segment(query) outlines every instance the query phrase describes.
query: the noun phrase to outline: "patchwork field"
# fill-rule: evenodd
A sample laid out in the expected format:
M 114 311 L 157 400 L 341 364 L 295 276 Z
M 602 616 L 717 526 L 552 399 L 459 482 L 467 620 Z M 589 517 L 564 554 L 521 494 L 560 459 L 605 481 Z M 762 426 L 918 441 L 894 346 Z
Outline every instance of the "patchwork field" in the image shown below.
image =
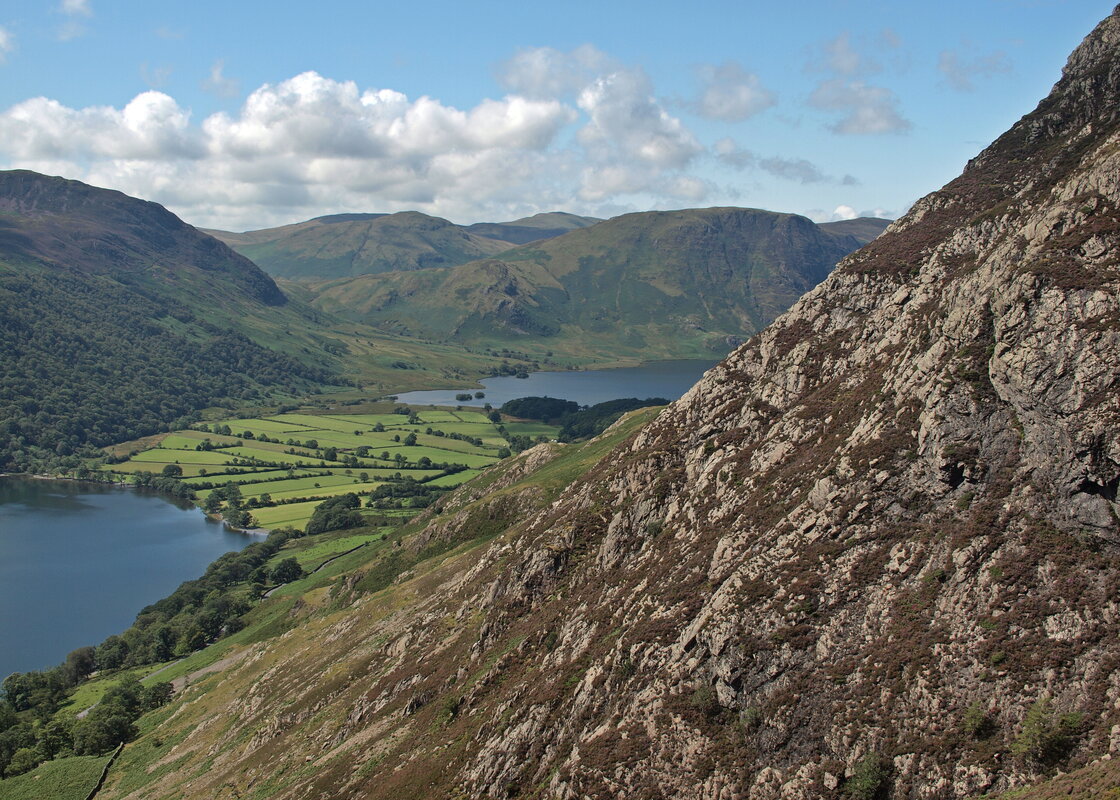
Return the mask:
M 204 423 L 166 435 L 153 446 L 131 455 L 127 461 L 103 467 L 126 480 L 140 473 L 175 474 L 194 489 L 200 505 L 239 526 L 304 528 L 322 500 L 354 492 L 372 514 L 408 515 L 426 506 L 438 493 L 453 488 L 481 473 L 508 452 L 508 442 L 497 424 L 478 411 L 402 407 L 392 413 L 337 414 L 293 413 L 257 418 L 233 418 Z M 505 422 L 505 429 L 512 434 L 553 438 L 558 429 L 535 423 Z

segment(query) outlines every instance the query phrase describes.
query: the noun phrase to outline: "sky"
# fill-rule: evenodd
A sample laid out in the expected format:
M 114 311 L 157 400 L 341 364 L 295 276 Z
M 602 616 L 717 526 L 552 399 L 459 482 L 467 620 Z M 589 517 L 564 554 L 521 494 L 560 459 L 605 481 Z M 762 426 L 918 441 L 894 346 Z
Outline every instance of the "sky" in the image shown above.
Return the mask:
M 966 162 L 1047 94 L 1071 51 L 1114 6 L 1114 0 L 945 0 L 937 3 L 807 0 L 801 2 L 573 0 L 560 5 L 496 1 L 403 3 L 333 0 L 296 4 L 236 0 L 178 3 L 126 0 L 6 0 L 0 7 L 0 168 L 23 168 L 84 181 L 161 203 L 193 225 L 233 230 L 266 228 L 331 213 L 417 210 L 463 223 L 510 220 L 552 209 L 604 218 L 632 211 L 734 205 L 797 213 L 822 221 L 872 215 L 892 218 L 957 175 Z

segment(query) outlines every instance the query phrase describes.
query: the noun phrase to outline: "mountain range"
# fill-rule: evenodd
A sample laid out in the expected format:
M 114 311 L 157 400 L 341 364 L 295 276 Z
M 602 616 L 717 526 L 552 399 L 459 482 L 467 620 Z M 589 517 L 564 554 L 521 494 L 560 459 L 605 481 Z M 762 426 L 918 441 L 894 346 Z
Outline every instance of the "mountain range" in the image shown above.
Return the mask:
M 637 412 L 585 447 L 542 444 L 458 490 L 401 532 L 401 543 L 279 605 L 270 627 L 231 648 L 128 746 L 110 772 L 102 797 L 435 798 L 885 798 L 1109 797 L 1120 787 L 1120 768 L 1111 757 L 1120 725 L 1119 509 L 1120 413 L 1120 12 L 1118 7 L 1075 51 L 1050 95 L 973 160 L 960 177 L 925 198 L 660 414 Z
M 385 271 L 334 280 L 285 283 L 286 290 L 319 309 L 385 330 L 480 348 L 511 346 L 530 352 L 544 351 L 585 362 L 630 359 L 719 357 L 757 331 L 823 279 L 840 259 L 880 233 L 888 221 L 869 218 L 821 227 L 801 216 L 741 208 L 713 208 L 628 214 L 506 250 L 495 257 L 429 269 Z
M 516 245 L 548 238 L 597 223 L 598 219 L 559 212 L 546 213 L 505 223 L 480 223 L 462 226 L 415 211 L 391 214 L 359 213 L 331 215 L 281 227 L 238 233 L 215 230 L 205 231 L 249 258 L 272 276 L 300 280 L 326 279 L 443 266 L 454 266 L 502 252 Z

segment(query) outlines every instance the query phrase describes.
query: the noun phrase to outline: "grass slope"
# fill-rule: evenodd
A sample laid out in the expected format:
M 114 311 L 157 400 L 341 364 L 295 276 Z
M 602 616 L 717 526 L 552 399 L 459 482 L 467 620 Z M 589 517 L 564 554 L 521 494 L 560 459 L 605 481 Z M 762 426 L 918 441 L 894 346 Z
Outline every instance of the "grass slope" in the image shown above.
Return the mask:
M 654 412 L 635 412 L 598 440 L 578 445 L 548 445 L 552 458 L 538 459 L 534 452 L 504 462 L 401 529 L 367 528 L 290 541 L 276 558 L 293 557 L 308 567 L 357 545 L 363 546 L 264 599 L 245 618 L 246 628 L 177 663 L 159 675 L 160 680 L 186 679 L 186 687 L 171 705 L 141 719 L 141 738 L 127 746 L 111 772 L 102 798 L 180 797 L 198 794 L 191 782 L 203 779 L 221 762 L 223 770 L 249 745 L 253 732 L 241 724 L 199 725 L 217 709 L 243 707 L 249 699 L 279 690 L 293 680 L 292 669 L 314 668 L 324 701 L 347 684 L 352 670 L 386 641 L 366 639 L 370 626 L 423 601 L 430 587 L 468 568 L 479 546 L 501 535 L 511 535 L 519 519 L 552 501 L 561 490 L 647 421 Z M 338 769 L 353 774 L 355 763 L 313 755 L 302 769 L 263 772 L 257 780 L 235 779 L 227 788 L 241 798 L 267 798 L 294 781 Z M 284 724 L 287 735 L 298 740 L 308 721 L 301 716 Z M 478 620 L 447 620 L 444 624 L 469 628 Z M 351 655 L 339 661 L 334 652 L 340 645 Z M 362 609 L 356 617 L 348 608 L 358 600 Z M 432 529 L 443 529 L 442 536 L 431 537 Z M 271 747 L 266 736 L 259 746 Z

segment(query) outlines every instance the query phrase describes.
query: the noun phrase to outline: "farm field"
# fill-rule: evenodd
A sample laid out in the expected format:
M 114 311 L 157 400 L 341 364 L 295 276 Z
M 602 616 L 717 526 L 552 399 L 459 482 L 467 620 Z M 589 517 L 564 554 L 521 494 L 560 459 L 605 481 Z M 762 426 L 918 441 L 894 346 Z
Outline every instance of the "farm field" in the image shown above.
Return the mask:
M 496 423 L 478 411 L 402 407 L 387 413 L 342 414 L 290 413 L 254 418 L 233 418 L 204 423 L 166 435 L 153 446 L 131 455 L 127 461 L 102 467 L 124 480 L 143 472 L 176 474 L 195 490 L 198 504 L 241 527 L 304 528 L 318 505 L 328 498 L 355 492 L 372 514 L 410 515 L 429 504 L 438 494 L 473 478 L 508 452 L 508 442 Z M 508 432 L 553 439 L 558 429 L 536 423 L 507 422 Z

